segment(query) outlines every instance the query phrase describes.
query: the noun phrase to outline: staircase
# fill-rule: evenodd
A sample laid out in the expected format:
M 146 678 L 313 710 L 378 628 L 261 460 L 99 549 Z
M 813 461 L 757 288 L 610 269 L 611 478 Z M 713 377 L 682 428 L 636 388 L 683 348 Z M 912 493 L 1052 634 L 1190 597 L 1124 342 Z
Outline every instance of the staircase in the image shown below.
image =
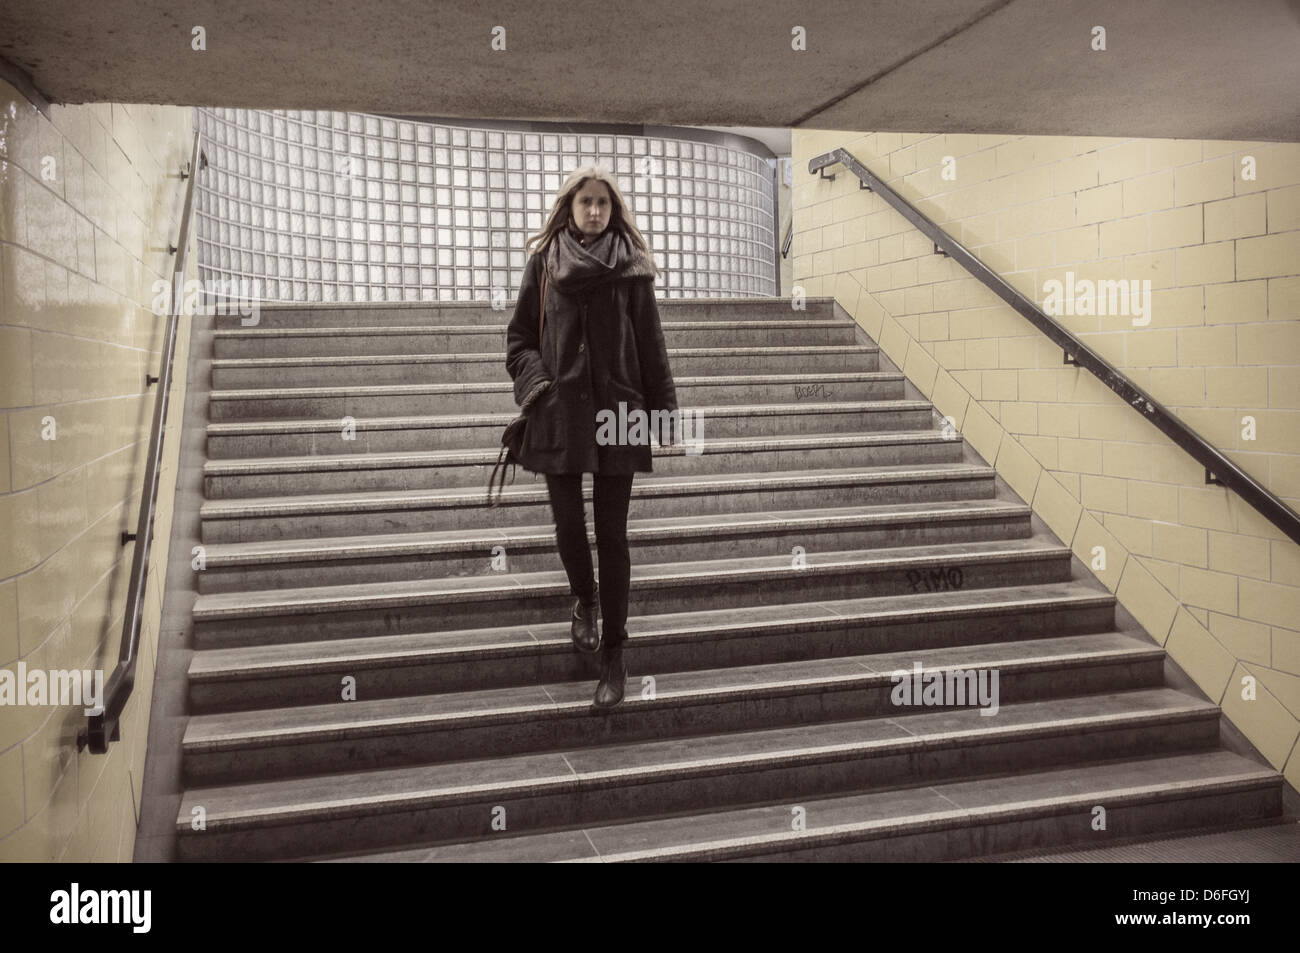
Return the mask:
M 1036 847 L 1062 849 L 1281 816 L 1283 779 L 1265 764 L 1220 746 L 1218 706 L 1165 684 L 1163 648 L 1118 618 L 1116 602 L 937 416 L 830 298 L 793 311 L 789 299 L 664 301 L 660 308 L 681 407 L 704 410 L 704 453 L 656 447 L 654 473 L 636 476 L 628 530 L 632 553 L 627 700 L 610 714 L 591 711 L 598 661 L 573 651 L 567 630 L 571 605 L 542 478 L 520 471 L 496 510 L 482 503 L 503 425 L 517 413 L 504 363 L 505 312 L 477 304 L 268 306 L 256 327 L 241 327 L 239 315 L 216 317 L 201 521 L 204 567 L 197 575 L 177 839 L 179 859 L 498 860 L 962 859 Z M 997 670 L 998 705 L 895 705 L 892 672 Z

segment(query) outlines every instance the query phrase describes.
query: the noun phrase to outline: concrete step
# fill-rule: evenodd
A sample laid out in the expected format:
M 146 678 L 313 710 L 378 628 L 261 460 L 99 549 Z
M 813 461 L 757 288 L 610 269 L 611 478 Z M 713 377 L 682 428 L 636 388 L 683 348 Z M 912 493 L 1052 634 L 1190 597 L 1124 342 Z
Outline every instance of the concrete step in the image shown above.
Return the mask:
M 482 487 L 300 496 L 273 496 L 251 499 L 205 501 L 200 508 L 203 544 L 262 540 L 429 531 L 542 524 L 553 518 L 543 477 L 521 472 L 504 489 L 500 505 L 488 508 Z M 633 482 L 630 516 L 656 518 L 763 512 L 818 506 L 894 504 L 994 498 L 994 469 L 983 465 L 958 463 L 908 467 L 864 467 L 726 475 L 667 476 L 641 473 Z M 592 480 L 584 478 L 584 500 L 591 502 Z
M 455 353 L 418 353 L 347 356 L 261 358 L 233 358 L 211 361 L 211 388 L 216 389 L 393 384 L 500 382 L 507 375 L 505 352 Z M 675 376 L 705 376 L 712 374 L 875 371 L 879 369 L 879 348 L 860 344 L 767 347 L 705 347 L 668 349 L 668 357 Z
M 730 608 L 634 616 L 628 619 L 636 665 L 644 671 L 686 671 L 744 665 L 931 649 L 1110 632 L 1115 622 L 1115 596 L 1080 582 L 994 588 L 761 606 L 739 614 Z M 547 623 L 216 649 L 195 651 L 188 671 L 191 712 L 204 713 L 336 702 L 345 676 L 354 678 L 359 698 L 370 699 L 427 693 L 493 689 L 592 678 L 594 661 L 572 649 L 567 618 Z
M 1164 652 L 1160 646 L 1115 632 L 1092 635 L 860 656 L 804 660 L 683 672 L 648 667 L 628 650 L 630 698 L 607 717 L 591 718 L 595 676 L 585 680 L 463 692 L 363 700 L 191 716 L 183 740 L 184 775 L 190 784 L 227 784 L 328 773 L 342 758 L 354 770 L 477 759 L 620 742 L 692 736 L 933 711 L 940 707 L 979 707 L 995 726 L 1003 707 L 1028 701 L 1161 687 Z M 940 691 L 951 682 L 952 697 L 935 695 L 927 706 L 919 693 L 898 704 L 903 671 L 910 686 L 932 671 Z M 1207 743 L 1217 738 L 1216 724 Z
M 657 609 L 692 610 L 730 607 L 740 613 L 761 606 L 803 601 L 1059 582 L 1069 579 L 1071 551 L 1043 537 L 801 554 L 798 563 L 789 554 L 631 566 L 629 615 L 646 615 Z M 193 605 L 194 646 L 200 648 L 432 631 L 491 625 L 522 625 L 569 619 L 573 600 L 565 572 L 558 570 L 529 573 L 498 574 L 491 577 L 451 577 L 198 595 Z
M 503 430 L 519 411 L 502 413 L 357 419 L 346 440 L 339 420 L 234 421 L 207 425 L 207 458 L 217 460 L 245 458 L 350 453 L 357 454 L 452 449 L 499 448 Z M 914 400 L 773 404 L 754 406 L 725 405 L 693 408 L 705 422 L 707 437 L 756 437 L 794 434 L 839 433 L 932 429 L 937 418 L 929 402 Z
M 274 493 L 286 495 L 464 487 L 480 487 L 486 493 L 492 470 L 500 455 L 496 449 L 321 455 L 208 461 L 203 468 L 205 497 L 210 500 L 259 497 Z M 655 471 L 671 477 L 678 475 L 749 473 L 827 467 L 916 465 L 959 462 L 963 455 L 962 441 L 956 434 L 932 430 L 854 434 L 816 434 L 776 437 L 712 438 L 705 423 L 703 438 L 696 446 L 651 446 Z
M 324 302 L 264 304 L 260 306 L 257 324 L 250 326 L 262 328 L 363 327 L 384 326 L 507 325 L 513 316 L 516 302 L 513 298 L 496 310 L 487 302 L 426 302 L 328 303 Z M 656 299 L 661 319 L 692 321 L 772 320 L 787 321 L 799 319 L 826 320 L 835 317 L 833 297 L 802 298 L 801 307 L 796 307 L 791 297 L 763 298 L 670 298 Z M 215 316 L 215 327 L 222 330 L 246 328 L 251 317 L 227 309 Z
M 655 470 L 633 483 L 627 700 L 612 712 L 591 711 L 599 658 L 575 652 L 568 636 L 573 597 L 558 558 L 544 477 L 518 470 L 497 508 L 485 507 L 487 474 L 497 459 L 501 429 L 518 413 L 504 367 L 505 329 L 514 309 L 477 302 L 288 305 L 265 308 L 253 328 L 234 315 L 217 317 L 201 525 L 206 564 L 196 581 L 177 835 L 180 859 L 547 860 L 949 859 L 1270 818 L 1281 814 L 1281 776 L 1220 747 L 1218 706 L 1163 685 L 1165 650 L 1140 631 L 1117 631 L 1116 597 L 1090 578 L 1073 578 L 1071 551 L 1033 529 L 1029 507 L 996 488 L 992 469 L 965 460 L 962 440 L 944 437 L 928 402 L 907 400 L 903 375 L 880 370 L 879 349 L 827 298 L 800 310 L 788 299 L 660 301 L 681 408 L 704 411 L 703 453 L 654 447 Z M 996 697 L 942 705 L 901 705 L 895 674 L 997 674 Z M 1096 806 L 1106 808 L 1107 829 L 1094 830 Z
M 884 506 L 863 506 L 662 518 L 630 518 L 626 529 L 633 563 L 657 563 L 680 559 L 691 561 L 751 555 L 791 554 L 797 546 L 817 551 L 1029 537 L 1031 510 L 1027 505 L 997 500 L 966 500 Z M 203 569 L 195 574 L 202 593 L 452 576 L 490 576 L 504 572 L 530 572 L 556 568 L 554 524 L 527 526 L 207 545 Z M 588 523 L 588 539 L 595 539 L 594 524 Z
M 501 862 L 762 861 L 903 862 L 951 861 L 1024 846 L 1081 847 L 1274 817 L 1281 812 L 1282 778 L 1276 771 L 1222 749 L 1054 768 L 891 790 L 799 799 L 797 805 L 784 797 L 751 807 L 563 829 L 533 835 L 494 831 L 475 841 L 332 856 L 341 862 Z M 345 836 L 306 846 L 318 858 L 351 837 Z M 1096 806 L 1105 806 L 1106 828 L 1096 829 Z M 804 827 L 792 829 L 796 806 Z
M 1300 862 L 1300 816 L 1285 813 L 1280 816 L 1191 830 L 1181 830 L 1172 834 L 1122 839 L 1098 846 L 1084 845 L 1063 851 L 1036 849 L 966 858 L 958 863 L 1100 863 L 1256 864 L 1260 863 L 1289 864 Z
M 253 327 L 213 331 L 213 358 L 230 358 L 359 355 L 385 355 L 404 352 L 419 353 L 506 352 L 506 325 L 472 325 L 275 328 Z M 732 346 L 767 347 L 830 344 L 851 345 L 857 340 L 858 326 L 849 318 L 835 318 L 827 320 L 806 318 L 790 320 L 714 320 L 704 321 L 660 320 L 666 346 L 674 348 L 709 347 L 724 339 Z
M 299 418 L 330 419 L 425 415 L 518 412 L 510 380 L 495 383 L 386 385 L 364 385 L 306 388 L 278 388 L 211 391 L 209 395 L 209 420 L 213 421 Z M 724 405 L 748 406 L 792 402 L 865 401 L 898 400 L 905 398 L 904 375 L 894 372 L 864 371 L 860 372 L 706 376 L 674 378 L 679 409 Z
M 1218 707 L 1169 688 L 1140 690 L 1006 705 L 991 719 L 974 709 L 909 709 L 886 716 L 699 736 L 572 747 L 546 752 L 235 785 L 189 788 L 182 798 L 177 823 L 181 859 L 266 859 L 315 853 L 409 846 L 413 842 L 492 838 L 493 811 L 503 809 L 511 835 L 687 811 L 700 825 L 711 811 L 782 800 L 787 808 L 778 830 L 790 834 L 790 807 L 803 799 L 1031 771 L 1110 760 L 1196 752 L 1210 756 L 1218 735 Z M 1278 775 L 1253 766 L 1252 783 L 1275 786 Z M 934 804 L 912 792 L 913 814 L 931 813 Z M 204 808 L 206 828 L 198 833 L 190 827 L 195 805 Z M 1086 826 L 1091 803 L 1074 822 Z

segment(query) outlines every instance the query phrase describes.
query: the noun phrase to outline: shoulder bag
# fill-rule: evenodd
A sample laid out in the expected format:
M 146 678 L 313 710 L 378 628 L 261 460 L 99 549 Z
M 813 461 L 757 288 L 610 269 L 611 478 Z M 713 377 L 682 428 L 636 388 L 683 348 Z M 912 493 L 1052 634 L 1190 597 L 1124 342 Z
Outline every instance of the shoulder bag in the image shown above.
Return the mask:
M 521 413 L 507 424 L 501 438 L 502 447 L 496 464 L 489 478 L 486 502 L 488 507 L 494 507 L 499 504 L 504 487 L 507 466 L 520 464 L 519 456 L 523 442 L 527 421 L 527 411 L 545 389 L 536 387 L 525 397 Z M 542 272 L 538 341 L 540 346 L 542 332 L 544 328 L 547 279 L 545 264 L 542 264 Z M 513 470 L 510 478 L 513 483 Z M 553 386 L 549 381 L 547 386 Z

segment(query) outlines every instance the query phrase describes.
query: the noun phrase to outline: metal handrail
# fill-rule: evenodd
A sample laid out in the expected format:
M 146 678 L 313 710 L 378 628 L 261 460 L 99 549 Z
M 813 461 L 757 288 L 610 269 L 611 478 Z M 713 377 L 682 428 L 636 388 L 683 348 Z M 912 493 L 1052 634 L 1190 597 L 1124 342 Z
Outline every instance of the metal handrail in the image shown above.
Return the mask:
M 207 159 L 200 149 L 199 132 L 195 130 L 190 162 L 179 173 L 187 181 L 179 236 L 175 245 L 169 245 L 169 253 L 176 255 L 171 284 L 171 299 L 158 376 L 146 375 L 146 386 L 158 383 L 139 515 L 135 534 L 122 532 L 122 544 L 135 540 L 118 663 L 105 685 L 102 712 L 89 716 L 87 725 L 78 731 L 77 750 L 88 748 L 95 754 L 107 753 L 109 742 L 120 740 L 119 717 L 132 692 L 139 646 L 150 550 L 153 536 L 162 448 L 175 353 L 176 333 L 183 300 L 182 289 L 186 267 L 196 171 L 207 167 Z
M 788 257 L 789 251 L 792 243 L 793 227 L 793 215 L 787 223 L 787 224 L 781 248 L 781 254 L 782 258 Z
M 810 159 L 808 171 L 833 180 L 824 169 L 840 163 L 858 178 L 860 189 L 875 192 L 933 242 L 935 252 L 952 258 L 1063 349 L 1066 364 L 1084 367 L 1205 468 L 1206 483 L 1230 488 L 1296 543 L 1300 543 L 1300 515 L 1283 502 L 1092 349 L 1009 284 L 845 150 L 841 147 Z

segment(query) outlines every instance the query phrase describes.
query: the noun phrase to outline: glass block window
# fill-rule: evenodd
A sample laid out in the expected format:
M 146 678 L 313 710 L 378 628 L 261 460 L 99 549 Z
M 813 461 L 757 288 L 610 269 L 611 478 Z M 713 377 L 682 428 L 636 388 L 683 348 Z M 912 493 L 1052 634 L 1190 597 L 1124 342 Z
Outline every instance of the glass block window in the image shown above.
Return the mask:
M 577 166 L 597 162 L 612 171 L 662 273 L 655 286 L 659 297 L 762 297 L 776 294 L 776 225 L 770 164 L 764 155 L 696 140 L 628 135 L 517 132 L 394 120 L 365 114 L 199 108 L 199 126 L 210 168 L 199 180 L 196 204 L 200 279 L 206 283 L 231 282 L 266 300 L 321 301 L 489 301 L 500 287 L 513 299 L 526 265 L 525 239 L 539 230 L 563 179 Z

